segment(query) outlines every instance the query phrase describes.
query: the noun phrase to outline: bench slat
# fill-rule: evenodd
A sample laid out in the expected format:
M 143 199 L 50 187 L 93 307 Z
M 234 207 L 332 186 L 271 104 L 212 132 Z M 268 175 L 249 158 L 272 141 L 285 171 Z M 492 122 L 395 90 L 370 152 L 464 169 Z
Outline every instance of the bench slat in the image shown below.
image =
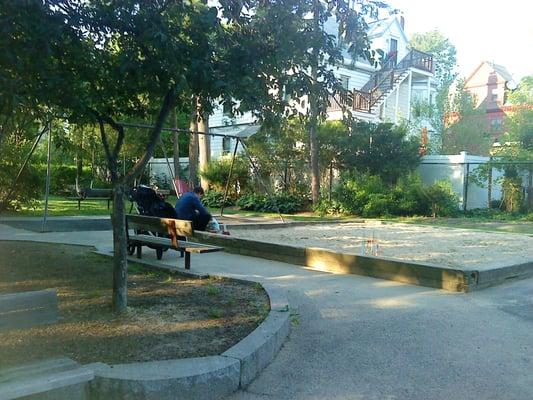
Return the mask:
M 140 244 L 144 243 L 148 243 L 156 245 L 167 246 L 173 248 L 177 250 L 184 250 L 188 252 L 201 253 L 214 252 L 224 250 L 220 247 L 207 245 L 191 242 L 178 240 L 176 249 L 173 247 L 170 238 L 157 237 L 149 235 L 142 235 L 130 235 L 129 240 L 131 244 L 139 243 Z
M 192 237 L 194 233 L 191 221 L 181 220 L 166 218 L 161 218 L 129 214 L 126 216 L 127 220 L 128 228 L 135 229 L 147 230 L 159 233 L 171 235 L 174 229 L 178 236 Z

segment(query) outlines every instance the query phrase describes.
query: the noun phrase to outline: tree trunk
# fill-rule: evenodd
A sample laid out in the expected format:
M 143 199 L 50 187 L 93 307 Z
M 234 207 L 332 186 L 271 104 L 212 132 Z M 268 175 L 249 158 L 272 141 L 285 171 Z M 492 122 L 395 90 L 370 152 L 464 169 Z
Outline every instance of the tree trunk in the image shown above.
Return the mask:
M 80 185 L 80 181 L 82 176 L 83 168 L 82 152 L 82 148 L 80 144 L 77 150 L 76 159 L 76 182 L 75 180 L 76 185 L 76 189 L 79 189 Z
M 114 254 L 113 263 L 113 296 L 112 300 L 113 310 L 116 313 L 121 313 L 127 308 L 127 250 L 125 224 L 124 186 L 122 182 L 114 182 L 113 195 L 113 212 L 112 217 Z
M 318 67 L 318 46 L 315 42 L 312 52 L 311 77 L 311 91 L 309 95 L 309 122 L 308 127 L 309 131 L 310 151 L 311 177 L 311 192 L 313 205 L 318 204 L 320 193 L 320 187 L 319 164 L 318 156 L 319 154 L 317 133 L 318 125 L 318 97 L 317 89 Z M 320 4 L 318 0 L 314 0 L 314 35 L 319 35 L 320 28 L 319 21 Z
M 191 113 L 190 128 L 191 134 L 189 144 L 189 183 L 192 188 L 198 184 L 198 124 L 196 108 L 196 101 L 195 99 L 192 115 Z
M 174 175 L 176 179 L 179 179 L 180 175 L 179 151 L 179 133 L 178 130 L 174 131 L 173 140 L 173 157 Z M 175 109 L 173 113 L 173 126 L 174 130 L 178 128 L 177 119 L 177 110 Z
M 199 166 L 200 172 L 204 170 L 207 166 L 210 160 L 210 136 L 203 134 L 198 134 L 199 154 Z M 202 109 L 199 109 L 198 126 L 198 132 L 204 133 L 208 133 L 209 129 L 208 120 L 208 116 L 206 116 Z M 208 190 L 209 182 L 204 177 L 200 177 L 201 185 L 204 190 Z

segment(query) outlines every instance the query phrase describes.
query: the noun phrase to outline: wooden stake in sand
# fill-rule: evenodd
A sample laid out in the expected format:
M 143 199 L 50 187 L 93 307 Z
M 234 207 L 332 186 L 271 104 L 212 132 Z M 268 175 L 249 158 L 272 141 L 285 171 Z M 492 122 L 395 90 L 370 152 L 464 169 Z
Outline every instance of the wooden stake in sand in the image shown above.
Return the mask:
M 379 253 L 379 242 L 377 238 L 376 239 L 375 231 L 373 231 L 372 234 L 372 238 L 370 239 L 363 238 L 362 242 L 361 243 L 361 255 L 364 256 L 368 255 L 377 256 Z

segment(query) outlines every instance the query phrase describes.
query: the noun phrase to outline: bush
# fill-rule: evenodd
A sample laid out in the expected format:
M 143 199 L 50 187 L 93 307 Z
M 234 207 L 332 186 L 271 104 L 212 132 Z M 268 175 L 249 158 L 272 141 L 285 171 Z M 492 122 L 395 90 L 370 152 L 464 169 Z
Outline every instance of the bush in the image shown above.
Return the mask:
M 11 194 L 9 203 L 2 206 L 6 208 L 16 210 L 20 209 L 22 205 L 34 206 L 36 202 L 36 199 L 42 199 L 44 196 L 44 191 L 45 181 L 43 177 L 43 180 L 34 166 L 29 165 L 24 172 Z M 3 164 L 0 169 L 0 201 L 3 201 L 12 187 L 14 179 L 20 167 L 19 165 L 7 165 Z
M 521 180 L 519 176 L 506 176 L 503 180 L 502 187 L 503 195 L 501 205 L 503 210 L 508 212 L 515 213 L 519 212 L 522 210 L 524 202 L 524 198 L 521 185 Z
M 200 176 L 210 182 L 209 183 L 210 187 L 218 191 L 224 191 L 231 166 L 231 157 L 226 156 L 216 160 L 209 162 L 205 168 L 200 172 Z M 229 188 L 230 195 L 235 197 L 238 191 L 245 191 L 248 187 L 250 183 L 250 174 L 249 165 L 247 161 L 241 157 L 236 157 L 232 173 L 232 176 Z
M 386 215 L 390 215 L 394 213 L 393 211 L 396 207 L 393 198 L 389 195 L 381 193 L 373 193 L 368 196 L 368 201 L 364 206 L 362 211 L 362 215 L 366 217 L 377 217 Z
M 237 206 L 243 210 L 266 212 L 278 212 L 286 214 L 294 213 L 302 210 L 304 206 L 305 200 L 302 196 L 292 194 L 282 193 L 268 196 L 250 193 L 242 195 L 237 201 Z
M 76 165 L 59 165 L 55 164 L 51 166 L 50 191 L 52 194 L 65 195 L 71 194 L 68 189 L 76 184 Z M 111 182 L 104 182 L 99 179 L 93 179 L 90 166 L 87 166 L 82 168 L 82 173 L 79 184 L 80 187 L 88 187 L 92 184 L 94 188 L 111 188 Z M 34 166 L 35 172 L 42 181 L 41 187 L 44 192 L 45 179 L 47 168 L 47 164 L 39 164 Z
M 434 217 L 452 216 L 457 214 L 458 210 L 458 200 L 457 196 L 453 191 L 451 184 L 447 181 L 439 181 L 430 186 L 424 188 L 424 195 L 427 199 L 431 215 Z
M 420 177 L 417 173 L 413 173 L 400 178 L 396 186 L 392 189 L 391 194 L 395 202 L 395 210 L 391 211 L 391 214 L 403 216 L 416 215 L 428 215 L 430 211 L 430 207 L 426 197 L 424 194 L 424 186 Z
M 253 193 L 246 193 L 241 196 L 236 202 L 236 204 L 240 209 L 250 211 L 257 211 L 262 208 L 265 201 L 265 196 Z
M 219 191 L 213 190 L 207 190 L 202 198 L 202 203 L 207 207 L 216 208 L 220 208 L 223 202 L 224 197 L 224 193 Z M 233 200 L 228 197 L 224 203 L 224 207 L 231 206 L 234 204 Z
M 438 182 L 428 187 L 424 187 L 420 177 L 416 174 L 410 174 L 400 179 L 396 185 L 391 188 L 384 184 L 380 177 L 364 174 L 355 175 L 352 173 L 342 174 L 340 183 L 333 192 L 332 201 L 322 200 L 314 210 L 322 214 L 336 214 L 341 213 L 359 215 L 366 217 L 376 217 L 390 215 L 425 215 L 446 216 L 456 214 L 458 206 L 457 196 L 453 192 L 449 183 L 443 182 Z
M 323 216 L 324 215 L 328 215 L 350 214 L 345 208 L 343 204 L 337 200 L 333 198 L 331 200 L 323 198 L 313 208 L 314 212 L 318 213 Z

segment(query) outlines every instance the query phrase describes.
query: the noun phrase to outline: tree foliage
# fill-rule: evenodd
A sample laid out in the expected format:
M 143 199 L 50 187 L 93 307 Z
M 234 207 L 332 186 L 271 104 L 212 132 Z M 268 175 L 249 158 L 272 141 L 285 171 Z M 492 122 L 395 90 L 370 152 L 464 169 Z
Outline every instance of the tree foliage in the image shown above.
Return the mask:
M 455 79 L 456 75 L 455 69 L 457 64 L 457 52 L 455 47 L 439 30 L 434 30 L 423 33 L 414 33 L 409 42 L 409 47 L 432 54 L 435 65 L 435 77 L 439 83 L 439 87 L 447 87 Z
M 328 126 L 321 137 L 329 142 L 326 147 L 329 153 L 334 155 L 335 163 L 340 170 L 355 170 L 362 173 L 378 176 L 387 184 L 392 184 L 402 175 L 406 174 L 417 166 L 420 158 L 418 153 L 420 144 L 418 138 L 408 135 L 408 130 L 406 126 L 398 126 L 388 123 L 377 124 L 362 122 L 356 122 L 349 129 L 341 125 Z
M 456 48 L 439 30 L 434 30 L 423 33 L 415 33 L 411 38 L 409 45 L 410 47 L 432 54 L 435 67 L 435 77 L 438 83 L 436 96 L 432 103 L 423 100 L 413 102 L 412 108 L 413 122 L 413 130 L 419 132 L 422 126 L 426 126 L 428 122 L 435 131 L 441 138 L 444 134 L 445 128 L 445 119 L 448 108 L 449 89 L 451 84 L 457 75 L 455 70 L 457 63 Z M 429 152 L 440 152 L 442 143 L 429 142 Z
M 126 306 L 126 280 L 127 274 L 123 198 L 125 189 L 142 171 L 158 144 L 162 128 L 170 111 L 181 104 L 186 108 L 191 94 L 201 95 L 206 102 L 224 92 L 248 105 L 272 90 L 271 72 L 278 68 L 287 70 L 284 58 L 272 50 L 283 42 L 280 28 L 271 24 L 273 8 L 296 21 L 303 21 L 301 11 L 290 6 L 300 4 L 289 0 L 281 0 L 274 3 L 229 1 L 222 2 L 218 9 L 200 1 L 189 2 L 158 0 L 147 2 L 132 0 L 111 3 L 101 0 L 79 2 L 43 0 L 32 0 L 23 2 L 1 2 L 3 67 L 7 72 L 6 85 L 2 87 L 2 109 L 9 110 L 22 107 L 43 108 L 50 114 L 76 124 L 95 124 L 98 129 L 114 190 L 113 226 L 115 255 L 113 300 L 116 311 L 122 311 Z M 129 130 L 120 124 L 120 120 L 152 122 L 153 127 L 142 134 L 144 145 L 133 167 L 124 171 L 120 164 L 120 158 L 128 132 L 141 136 L 140 132 Z M 290 24 L 287 29 L 299 29 L 298 24 Z
M 446 154 L 456 154 L 462 151 L 466 151 L 471 154 L 482 155 L 488 155 L 492 145 L 493 140 L 487 131 L 485 115 L 484 111 L 476 107 L 475 100 L 472 95 L 464 89 L 464 80 L 459 80 L 456 86 L 455 91 L 447 103 L 445 118 L 445 128 L 443 136 L 443 152 Z

